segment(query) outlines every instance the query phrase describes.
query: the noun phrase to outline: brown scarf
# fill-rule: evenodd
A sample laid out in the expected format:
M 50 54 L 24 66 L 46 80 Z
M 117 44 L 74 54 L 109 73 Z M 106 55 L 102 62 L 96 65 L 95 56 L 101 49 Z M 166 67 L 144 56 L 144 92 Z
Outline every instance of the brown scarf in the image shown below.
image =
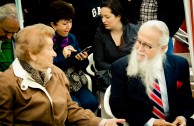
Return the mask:
M 20 60 L 19 59 L 21 66 L 22 66 L 24 70 L 26 70 L 35 81 L 40 84 L 44 86 L 46 85 L 46 82 L 48 82 L 48 76 L 45 74 L 46 73 L 35 69 L 30 66 L 31 65 L 26 62 L 27 61 Z

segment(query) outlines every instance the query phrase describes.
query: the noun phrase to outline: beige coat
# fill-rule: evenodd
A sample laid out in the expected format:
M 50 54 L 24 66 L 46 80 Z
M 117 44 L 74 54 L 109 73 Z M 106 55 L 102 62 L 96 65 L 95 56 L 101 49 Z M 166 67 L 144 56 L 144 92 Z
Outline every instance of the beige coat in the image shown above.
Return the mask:
M 89 110 L 85 110 L 81 108 L 74 102 L 72 100 L 69 93 L 69 83 L 65 75 L 60 69 L 55 66 L 47 70 L 47 74 L 49 75 L 50 79 L 47 83 L 45 87 L 42 86 L 34 81 L 29 75 L 21 66 L 17 58 L 13 63 L 11 67 L 2 74 L 0 76 L 0 124 L 15 125 L 15 126 L 19 125 L 23 125 L 56 126 L 56 125 L 63 126 L 65 121 L 74 122 L 80 126 L 97 126 L 101 119 L 97 117 Z

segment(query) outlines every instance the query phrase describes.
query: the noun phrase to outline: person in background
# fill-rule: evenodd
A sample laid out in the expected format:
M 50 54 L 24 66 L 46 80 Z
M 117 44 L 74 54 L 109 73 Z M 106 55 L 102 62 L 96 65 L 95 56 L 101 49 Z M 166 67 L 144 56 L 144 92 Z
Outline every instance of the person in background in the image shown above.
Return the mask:
M 19 23 L 17 15 L 17 12 L 15 4 L 11 3 L 8 3 L 0 7 L 0 73 L 6 70 L 10 65 L 13 61 L 15 57 L 14 50 L 13 36 L 19 29 Z
M 172 38 L 178 30 L 185 18 L 185 14 L 184 9 L 183 0 L 173 0 L 169 1 L 165 0 L 120 0 L 120 1 L 124 8 L 128 19 L 132 23 L 141 25 L 143 23 L 149 20 L 160 20 L 166 23 L 169 29 L 170 33 L 170 37 L 168 45 L 168 49 L 167 53 L 173 53 L 173 43 Z
M 102 4 L 101 7 L 101 13 L 102 23 L 103 23 L 100 28 L 99 27 L 97 31 L 94 38 L 93 51 L 94 55 L 95 67 L 99 70 L 108 70 L 113 62 L 122 57 L 130 53 L 133 45 L 134 43 L 134 38 L 137 34 L 138 27 L 137 26 L 127 22 L 123 9 L 119 1 L 117 0 L 108 0 Z
M 107 126 L 118 125 L 115 123 L 121 123 L 125 121 L 124 119 L 108 119 L 108 120 L 97 117 L 89 110 L 85 110 L 77 105 L 77 103 L 72 101 L 69 92 L 69 82 L 63 71 L 54 65 L 53 64 L 54 57 L 56 56 L 56 52 L 53 49 L 53 43 L 52 39 L 55 33 L 54 29 L 44 24 L 37 24 L 30 26 L 28 26 L 18 32 L 16 36 L 16 54 L 17 58 L 13 62 L 10 68 L 1 74 L 0 75 L 0 125 L 24 125 L 33 126 L 37 125 L 48 126 L 54 126 L 58 125 L 63 126 L 66 120 L 79 126 Z
M 70 3 L 71 3 L 75 9 L 75 15 L 71 32 L 72 33 L 75 35 L 79 43 L 81 49 L 83 49 L 89 46 L 93 46 L 94 36 L 96 32 L 96 29 L 100 26 L 101 22 L 101 18 L 100 14 L 101 12 L 100 5 L 107 0 L 69 0 L 63 0 Z M 97 93 L 98 87 L 96 80 L 96 78 L 92 76 L 90 76 L 92 80 L 92 91 L 95 95 Z M 93 48 L 90 50 L 89 50 L 88 54 L 93 53 Z
M 92 46 L 93 44 L 94 36 L 97 28 L 100 26 L 101 22 L 100 14 L 101 12 L 100 6 L 105 0 L 64 0 L 72 4 L 75 9 L 75 17 L 73 21 L 72 33 L 77 37 L 81 50 L 82 49 L 86 48 L 84 47 Z M 89 51 L 92 52 L 93 52 L 93 50 Z
M 27 26 L 32 25 L 38 23 L 45 23 L 43 24 L 47 23 L 48 18 L 47 20 L 49 14 L 48 11 L 49 4 L 53 1 L 55 0 L 29 0 L 25 1 L 27 0 L 23 0 L 21 1 L 23 13 L 24 19 L 24 26 Z
M 77 72 L 81 69 L 84 72 L 88 64 L 88 58 L 87 60 L 88 55 L 87 51 L 80 53 L 81 51 L 78 42 L 76 38 L 73 34 L 69 33 L 72 27 L 72 21 L 74 14 L 74 10 L 73 6 L 68 3 L 64 1 L 57 0 L 57 1 L 52 2 L 50 5 L 50 16 L 49 20 L 50 24 L 55 31 L 55 35 L 53 39 L 54 45 L 54 49 L 57 54 L 57 55 L 54 59 L 54 64 L 63 70 L 67 74 L 71 74 L 66 72 L 67 71 L 73 67 Z M 98 106 L 98 102 L 96 96 L 86 87 L 88 86 L 83 85 L 77 92 L 71 90 L 70 94 L 73 100 L 75 101 L 81 106 L 86 109 L 89 109 L 93 111 L 93 112 L 97 110 Z M 70 84 L 75 85 L 75 82 Z
M 79 43 L 81 49 L 83 49 L 89 46 L 92 46 L 93 44 L 94 38 L 95 32 L 96 34 L 96 29 L 100 26 L 101 22 L 101 15 L 100 17 L 101 12 L 100 5 L 107 0 L 63 0 L 70 3 L 71 3 L 75 9 L 75 16 L 73 20 L 73 24 L 71 32 L 72 33 L 75 35 Z M 95 94 L 97 92 L 98 88 L 97 83 L 95 77 L 91 76 L 90 76 L 92 80 L 92 92 Z M 88 54 L 93 53 L 93 47 L 88 53 Z
M 167 26 L 164 22 L 156 20 L 152 20 L 142 24 L 138 32 L 136 42 L 132 51 L 131 55 L 122 58 L 113 63 L 110 69 L 112 74 L 112 81 L 110 99 L 110 107 L 113 114 L 116 118 L 124 118 L 128 122 L 130 126 L 193 126 L 194 124 L 192 119 L 190 118 L 194 112 L 194 107 L 189 78 L 189 65 L 186 59 L 175 55 L 170 54 L 166 54 L 167 49 L 168 45 L 169 35 L 169 31 Z

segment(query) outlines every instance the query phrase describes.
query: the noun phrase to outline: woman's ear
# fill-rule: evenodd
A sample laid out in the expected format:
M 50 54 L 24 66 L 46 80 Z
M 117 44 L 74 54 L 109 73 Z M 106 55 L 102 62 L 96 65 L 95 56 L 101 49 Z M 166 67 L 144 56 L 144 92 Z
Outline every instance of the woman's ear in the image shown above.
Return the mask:
M 50 22 L 50 25 L 56 32 L 56 28 L 54 22 Z
M 120 20 L 121 20 L 121 16 L 119 15 L 116 17 Z
M 31 60 L 35 62 L 37 59 L 37 55 L 33 53 L 33 52 L 29 50 L 29 55 L 31 59 Z

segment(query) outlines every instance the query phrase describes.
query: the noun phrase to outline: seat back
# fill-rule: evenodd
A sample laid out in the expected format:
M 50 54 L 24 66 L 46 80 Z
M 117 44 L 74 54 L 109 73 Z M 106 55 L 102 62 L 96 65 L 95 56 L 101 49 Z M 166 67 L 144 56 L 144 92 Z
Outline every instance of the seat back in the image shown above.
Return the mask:
M 95 71 L 97 71 L 95 67 L 95 63 L 93 57 L 93 53 L 91 53 L 88 57 L 89 63 L 87 67 L 86 68 L 87 73 L 93 76 L 95 76 Z
M 92 93 L 92 82 L 91 77 L 87 74 L 85 74 L 86 77 L 88 81 L 87 87 Z
M 104 99 L 103 106 L 104 104 L 104 109 L 107 115 L 111 117 L 111 118 L 115 118 L 111 111 L 109 103 L 110 94 L 111 84 L 106 90 L 105 94 L 104 95 Z M 126 122 L 122 125 L 124 126 L 128 126 L 130 125 Z
M 115 118 L 111 111 L 109 103 L 110 92 L 111 84 L 106 90 L 105 94 L 104 95 L 104 109 L 107 115 L 108 114 L 110 117 Z

